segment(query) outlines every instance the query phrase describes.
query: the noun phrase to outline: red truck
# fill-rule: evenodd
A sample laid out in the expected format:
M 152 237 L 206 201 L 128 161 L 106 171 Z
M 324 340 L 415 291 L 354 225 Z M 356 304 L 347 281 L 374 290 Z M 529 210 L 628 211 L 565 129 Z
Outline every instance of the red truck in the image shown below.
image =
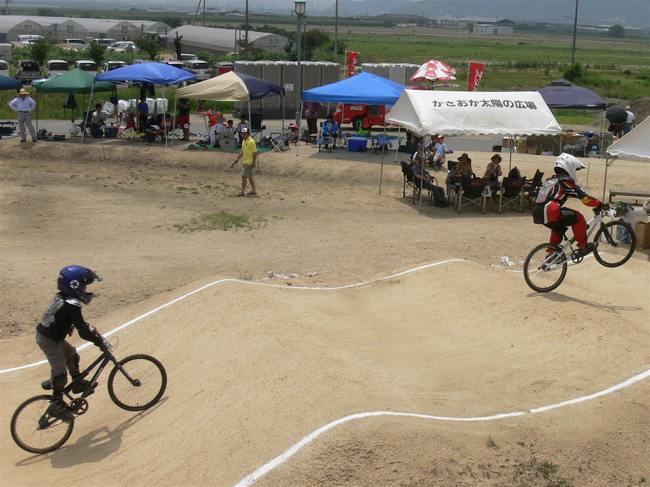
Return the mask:
M 334 121 L 340 124 L 352 124 L 355 131 L 359 129 L 363 114 L 368 113 L 368 120 L 372 126 L 383 126 L 385 123 L 385 116 L 387 112 L 385 105 L 346 104 L 340 103 L 337 107 L 334 114 Z

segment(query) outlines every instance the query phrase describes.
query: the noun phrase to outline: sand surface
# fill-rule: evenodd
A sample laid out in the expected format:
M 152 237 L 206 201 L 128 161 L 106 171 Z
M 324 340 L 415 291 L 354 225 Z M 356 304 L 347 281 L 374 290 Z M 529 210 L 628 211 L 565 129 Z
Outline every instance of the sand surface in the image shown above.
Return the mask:
M 256 485 L 265 486 L 415 485 L 434 486 L 638 486 L 650 479 L 648 377 L 597 397 L 544 410 L 537 409 L 596 394 L 649 371 L 649 250 L 639 250 L 623 267 L 608 269 L 591 259 L 570 268 L 565 282 L 553 293 L 537 294 L 526 286 L 520 265 L 531 248 L 549 238 L 547 229 L 533 224 L 530 213 L 440 209 L 425 205 L 422 212 L 402 195 L 402 174 L 393 154 L 385 158 L 380 195 L 381 155 L 335 151 L 321 154 L 311 145 L 288 153 L 262 153 L 257 197 L 237 198 L 239 168 L 229 169 L 234 155 L 218 151 L 195 151 L 119 141 L 107 143 L 40 142 L 33 146 L 13 139 L 0 142 L 1 260 L 0 371 L 37 362 L 43 358 L 34 341 L 34 327 L 53 293 L 58 270 L 69 263 L 89 266 L 105 278 L 83 315 L 104 333 L 135 320 L 118 332 L 117 357 L 146 352 L 163 361 L 170 380 L 161 403 L 141 414 L 121 410 L 112 403 L 102 383 L 64 448 L 38 457 L 16 447 L 8 431 L 11 414 L 24 399 L 42 393 L 38 384 L 49 375 L 45 364 L 1 374 L 0 473 L 3 485 L 208 486 Z M 650 185 L 650 164 L 619 160 L 609 169 L 608 188 L 647 189 Z M 512 162 L 530 179 L 538 168 L 550 176 L 555 158 L 514 153 Z M 603 195 L 604 159 L 587 159 L 589 170 L 580 174 L 582 185 L 595 197 Z M 196 222 L 222 213 L 246 218 L 243 229 L 201 230 Z M 491 153 L 470 153 L 476 173 L 483 173 Z M 88 365 L 98 352 L 92 346 L 81 351 L 82 363 Z M 573 201 L 570 205 L 588 215 L 590 210 Z

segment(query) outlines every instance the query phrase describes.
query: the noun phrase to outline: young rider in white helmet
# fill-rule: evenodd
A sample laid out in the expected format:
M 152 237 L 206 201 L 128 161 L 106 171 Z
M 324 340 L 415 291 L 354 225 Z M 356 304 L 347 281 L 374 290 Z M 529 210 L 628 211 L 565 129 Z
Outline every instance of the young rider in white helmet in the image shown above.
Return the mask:
M 610 206 L 586 194 L 584 190 L 577 184 L 577 171 L 586 167 L 578 158 L 563 152 L 557 159 L 554 169 L 556 174 L 547 180 L 538 195 L 533 213 L 533 219 L 536 224 L 542 224 L 552 230 L 550 244 L 561 244 L 563 234 L 568 226 L 571 226 L 578 246 L 578 252 L 582 255 L 586 255 L 595 250 L 596 244 L 587 242 L 587 222 L 580 212 L 563 207 L 568 198 L 578 198 L 584 205 L 598 209 L 606 209 Z

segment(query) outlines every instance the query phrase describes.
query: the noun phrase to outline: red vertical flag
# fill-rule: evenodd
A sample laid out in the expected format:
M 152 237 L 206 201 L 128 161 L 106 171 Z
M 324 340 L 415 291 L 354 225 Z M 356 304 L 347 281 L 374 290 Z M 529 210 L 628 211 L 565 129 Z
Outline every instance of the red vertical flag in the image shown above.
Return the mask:
M 484 68 L 484 64 L 476 62 L 470 62 L 469 66 L 468 77 L 468 91 L 477 91 L 483 74 Z
M 347 70 L 346 77 L 349 78 L 355 75 L 355 70 L 358 58 L 359 52 L 351 52 L 349 50 L 346 54 L 347 60 Z

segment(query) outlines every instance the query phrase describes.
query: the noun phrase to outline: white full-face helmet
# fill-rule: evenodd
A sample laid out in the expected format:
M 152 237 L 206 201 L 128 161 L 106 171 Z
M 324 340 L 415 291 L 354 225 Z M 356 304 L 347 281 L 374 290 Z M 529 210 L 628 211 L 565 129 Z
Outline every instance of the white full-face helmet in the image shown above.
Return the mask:
M 573 180 L 577 182 L 577 171 L 587 167 L 577 158 L 570 154 L 566 153 L 561 153 L 558 157 L 555 164 L 556 172 L 558 168 L 564 170 Z

